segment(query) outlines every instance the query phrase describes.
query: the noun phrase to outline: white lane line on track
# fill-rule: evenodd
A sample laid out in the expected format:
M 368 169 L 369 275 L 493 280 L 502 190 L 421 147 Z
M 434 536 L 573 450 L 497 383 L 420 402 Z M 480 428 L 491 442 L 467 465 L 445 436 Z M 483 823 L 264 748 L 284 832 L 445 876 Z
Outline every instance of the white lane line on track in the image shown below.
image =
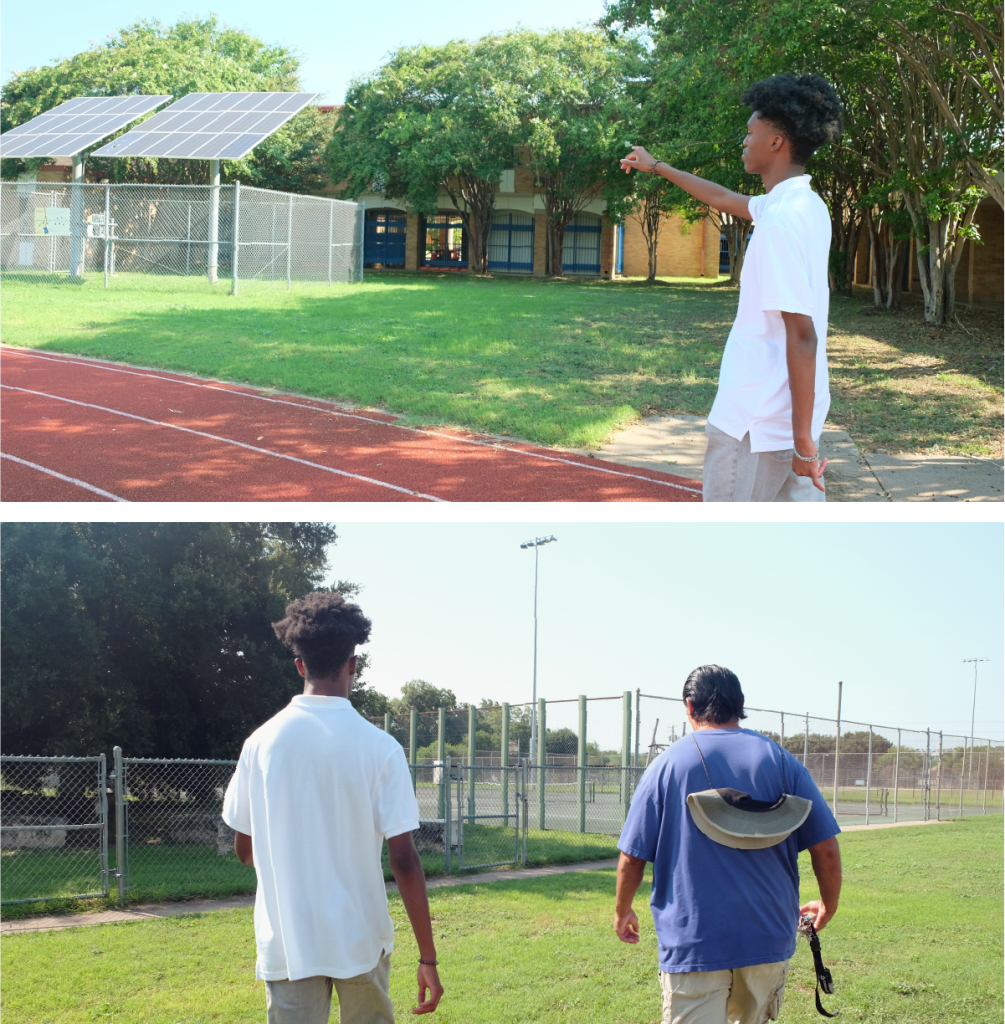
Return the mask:
M 315 463 L 296 457 L 260 448 L 235 440 L 162 421 L 158 421 L 127 412 L 63 397 L 4 384 L 0 384 L 0 388 L 34 395 L 82 407 L 89 408 L 153 425 L 180 431 L 238 447 L 261 454 L 293 462 L 336 475 L 365 482 L 411 496 L 420 497 L 430 501 L 450 503 L 448 499 L 444 499 L 371 478 Z
M 77 486 L 117 502 L 131 503 L 129 499 L 123 498 L 99 488 L 84 481 L 65 475 L 53 470 L 6 453 L 0 452 L 0 458 L 9 460 Z
M 205 382 L 178 377 L 166 377 L 153 373 L 127 369 L 91 362 L 60 357 L 42 356 L 19 349 L 11 349 L 20 355 L 60 363 L 66 363 L 212 390 L 274 404 L 278 404 L 328 415 L 354 419 L 387 427 L 493 449 L 573 466 L 581 469 L 629 478 L 700 495 L 703 490 L 644 476 L 563 458 L 506 446 L 492 442 L 480 441 L 384 421 L 370 417 L 256 394 L 252 392 L 239 391 Z

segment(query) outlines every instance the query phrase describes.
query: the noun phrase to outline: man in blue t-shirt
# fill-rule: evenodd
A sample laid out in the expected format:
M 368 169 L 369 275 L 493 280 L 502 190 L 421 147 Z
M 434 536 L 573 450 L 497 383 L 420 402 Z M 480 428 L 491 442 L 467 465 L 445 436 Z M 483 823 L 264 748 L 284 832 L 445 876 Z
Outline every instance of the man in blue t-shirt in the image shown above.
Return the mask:
M 778 1017 L 800 915 L 812 915 L 819 932 L 837 911 L 841 883 L 838 825 L 814 781 L 797 759 L 760 733 L 739 727 L 745 700 L 735 673 L 711 664 L 694 670 L 686 681 L 683 693 L 692 734 L 669 748 L 652 763 L 637 786 L 619 843 L 615 929 L 622 942 L 639 942 L 639 921 L 631 906 L 648 861 L 654 864 L 651 906 L 658 943 L 665 1024 L 760 1024 Z M 804 822 L 776 845 L 758 849 L 739 848 L 716 841 L 695 825 L 687 801 L 688 794 L 717 789 L 735 790 L 767 805 L 777 803 L 783 791 L 783 759 L 785 792 L 811 802 Z M 800 907 L 797 857 L 808 848 L 821 897 Z

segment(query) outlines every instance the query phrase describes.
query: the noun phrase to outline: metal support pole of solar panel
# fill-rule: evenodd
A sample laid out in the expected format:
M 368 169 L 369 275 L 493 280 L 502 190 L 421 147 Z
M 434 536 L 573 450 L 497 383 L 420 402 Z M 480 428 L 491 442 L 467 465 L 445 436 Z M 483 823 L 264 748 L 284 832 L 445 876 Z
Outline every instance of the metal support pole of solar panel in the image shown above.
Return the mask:
M 114 807 L 116 832 L 115 843 L 116 868 L 115 873 L 119 899 L 124 902 L 127 882 L 126 869 L 126 836 L 122 750 L 118 745 L 113 750 L 114 786 Z
M 239 258 L 239 244 L 240 190 L 240 181 L 236 180 L 234 186 L 233 241 L 232 268 L 232 294 L 236 295 L 238 291 L 239 272 L 238 268 Z
M 219 225 L 220 171 L 220 159 L 210 160 L 211 207 L 210 212 L 208 258 L 208 280 L 212 285 L 218 282 Z
M 104 274 L 104 288 L 108 289 L 109 269 L 109 247 L 110 225 L 110 184 L 105 184 L 104 230 L 104 250 L 103 254 Z
M 83 180 L 83 160 L 79 153 L 72 155 L 72 172 L 70 230 L 71 235 L 70 258 L 70 277 L 78 279 L 83 277 L 85 244 L 84 239 L 84 200 L 82 188 Z

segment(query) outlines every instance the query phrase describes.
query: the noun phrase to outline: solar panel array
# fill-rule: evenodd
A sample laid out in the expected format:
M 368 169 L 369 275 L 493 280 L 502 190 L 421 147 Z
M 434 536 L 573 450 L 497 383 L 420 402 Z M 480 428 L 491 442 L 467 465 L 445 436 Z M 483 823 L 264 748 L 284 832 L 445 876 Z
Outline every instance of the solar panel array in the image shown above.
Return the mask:
M 141 157 L 183 159 L 240 159 L 262 142 L 315 98 L 317 93 L 233 93 L 191 93 L 129 132 L 98 150 L 94 155 L 104 157 Z
M 171 99 L 170 95 L 156 96 L 80 97 L 67 101 L 0 136 L 0 155 L 5 158 L 14 158 L 72 156 L 121 129 L 132 121 Z

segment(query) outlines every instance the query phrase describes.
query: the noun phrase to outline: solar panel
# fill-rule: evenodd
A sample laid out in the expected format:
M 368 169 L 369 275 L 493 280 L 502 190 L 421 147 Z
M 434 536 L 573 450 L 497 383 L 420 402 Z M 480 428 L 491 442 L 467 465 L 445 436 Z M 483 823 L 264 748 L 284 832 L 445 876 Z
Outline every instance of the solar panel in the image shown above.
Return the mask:
M 315 98 L 318 93 L 190 93 L 142 124 L 96 151 L 95 156 L 143 157 L 185 159 L 240 159 L 262 142 Z
M 0 155 L 5 158 L 20 157 L 71 156 L 120 130 L 132 121 L 171 99 L 170 95 L 156 96 L 80 97 L 65 102 L 0 136 Z

